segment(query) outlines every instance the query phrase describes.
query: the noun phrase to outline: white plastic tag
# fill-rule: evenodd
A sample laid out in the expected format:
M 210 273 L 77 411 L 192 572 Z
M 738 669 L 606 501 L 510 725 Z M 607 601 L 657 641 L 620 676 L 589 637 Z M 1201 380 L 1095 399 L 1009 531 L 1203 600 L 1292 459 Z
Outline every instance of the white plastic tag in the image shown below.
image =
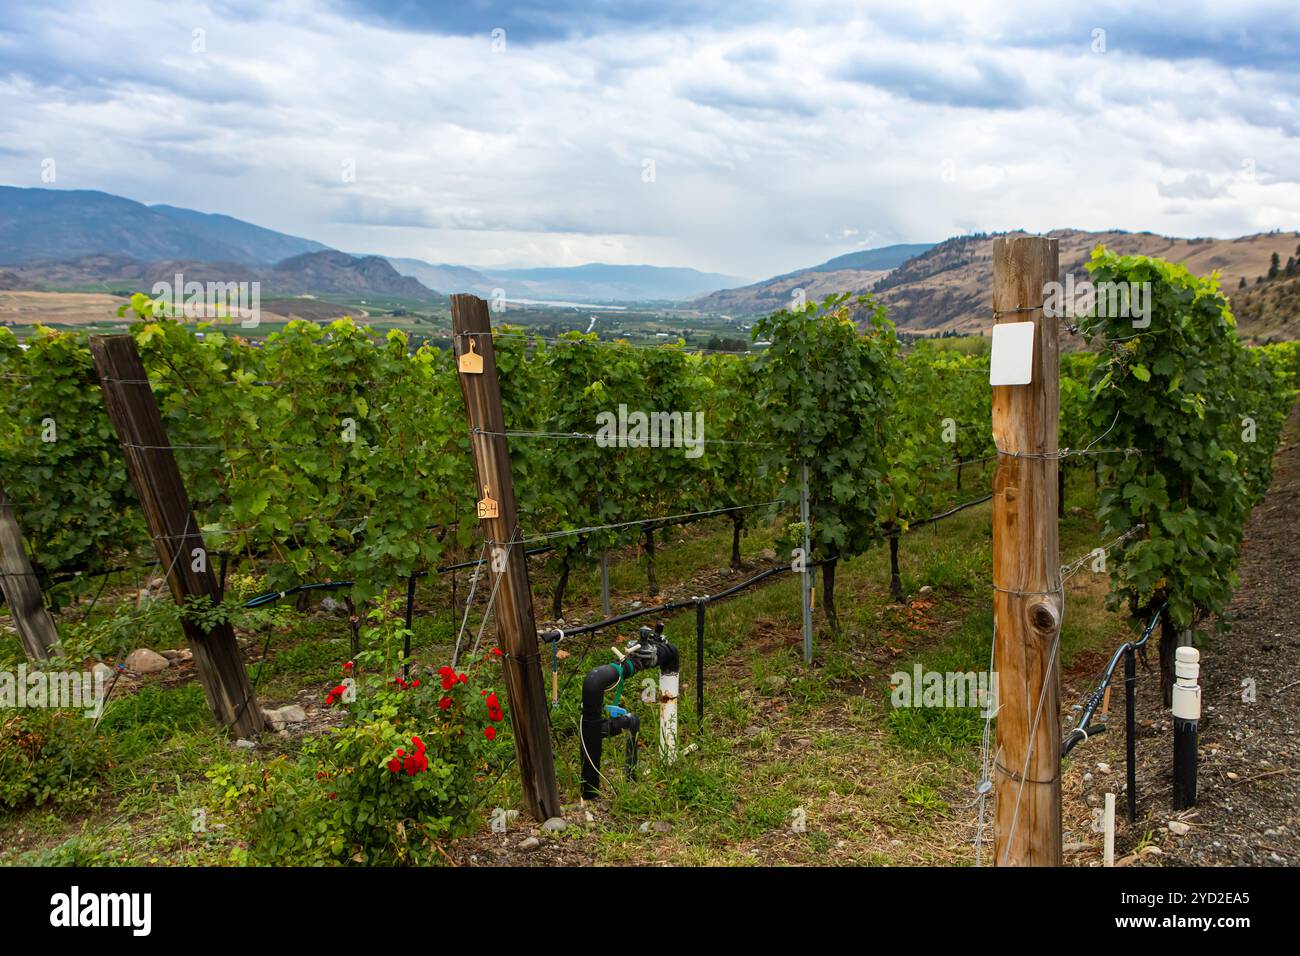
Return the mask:
M 993 327 L 990 369 L 990 384 L 995 386 L 1002 385 L 1022 385 L 1031 383 L 1032 375 L 1034 322 L 999 323 Z

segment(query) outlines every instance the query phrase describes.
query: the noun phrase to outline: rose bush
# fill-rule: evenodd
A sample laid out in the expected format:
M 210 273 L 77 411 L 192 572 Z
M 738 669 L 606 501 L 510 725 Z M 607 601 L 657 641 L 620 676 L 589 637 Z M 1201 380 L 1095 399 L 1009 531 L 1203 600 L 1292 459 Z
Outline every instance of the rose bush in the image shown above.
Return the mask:
M 486 684 L 500 672 L 492 652 L 463 672 L 444 665 L 435 675 L 403 677 L 402 662 L 366 654 L 342 666 L 341 681 L 327 692 L 326 703 L 349 711 L 345 724 L 306 742 L 299 762 L 245 794 L 250 801 L 250 857 L 255 863 L 361 863 L 370 865 L 429 864 L 441 859 L 441 843 L 469 828 L 470 820 L 494 774 L 489 772 L 510 749 L 503 732 L 505 713 L 496 691 Z

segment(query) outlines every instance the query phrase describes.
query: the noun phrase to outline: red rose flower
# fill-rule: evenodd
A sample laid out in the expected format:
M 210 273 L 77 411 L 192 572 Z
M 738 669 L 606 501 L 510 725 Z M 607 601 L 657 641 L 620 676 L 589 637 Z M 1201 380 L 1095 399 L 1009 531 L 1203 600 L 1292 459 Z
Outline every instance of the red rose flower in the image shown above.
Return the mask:
M 442 697 L 439 702 L 439 706 L 443 711 L 448 710 L 451 706 L 453 700 L 449 697 Z
M 388 768 L 390 772 L 395 774 L 400 771 L 402 764 L 400 760 L 396 757 L 393 757 L 388 763 Z
M 503 657 L 501 649 L 497 647 L 492 647 L 491 652 L 494 656 Z
M 342 671 L 346 674 L 350 674 L 354 667 L 354 662 L 349 661 L 342 664 Z
M 416 748 L 418 754 L 423 754 L 426 752 L 426 748 L 422 741 L 418 735 L 413 735 L 411 739 Z
M 489 726 L 484 728 L 484 733 L 487 740 L 491 741 L 495 739 L 496 733 L 496 727 Z

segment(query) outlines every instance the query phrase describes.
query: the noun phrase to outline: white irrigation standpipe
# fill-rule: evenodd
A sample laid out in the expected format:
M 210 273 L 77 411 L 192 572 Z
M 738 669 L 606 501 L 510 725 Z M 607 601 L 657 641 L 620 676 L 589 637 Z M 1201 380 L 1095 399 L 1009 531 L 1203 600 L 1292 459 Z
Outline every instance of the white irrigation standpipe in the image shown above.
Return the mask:
M 677 757 L 679 674 L 661 672 L 659 682 L 660 720 L 659 719 L 660 751 L 667 763 L 673 763 Z
M 1104 844 L 1103 857 L 1103 866 L 1108 867 L 1114 867 L 1115 831 L 1115 814 L 1116 794 L 1107 792 L 1105 796 L 1105 801 L 1103 821 Z
M 1188 809 L 1196 804 L 1198 728 L 1201 709 L 1201 689 L 1199 685 L 1199 651 L 1192 646 L 1177 647 L 1175 661 L 1175 683 L 1172 695 L 1172 710 L 1174 721 L 1173 806 L 1175 810 Z

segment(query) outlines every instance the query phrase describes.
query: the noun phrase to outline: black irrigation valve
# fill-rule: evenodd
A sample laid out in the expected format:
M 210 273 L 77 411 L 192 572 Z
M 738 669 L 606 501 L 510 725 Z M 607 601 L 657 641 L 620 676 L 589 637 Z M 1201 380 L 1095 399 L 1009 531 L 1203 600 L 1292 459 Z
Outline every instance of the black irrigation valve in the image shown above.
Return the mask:
M 640 628 L 637 639 L 626 646 L 626 655 L 616 662 L 599 666 L 589 672 L 583 682 L 580 739 L 582 762 L 582 786 L 584 798 L 593 798 L 599 793 L 601 775 L 599 769 L 604 739 L 624 733 L 627 739 L 627 771 L 630 779 L 636 765 L 640 722 L 637 716 L 624 708 L 604 703 L 605 692 L 640 671 L 657 668 L 664 675 L 675 677 L 680 666 L 680 657 L 677 647 L 663 638 L 664 622 L 660 621 L 654 627 L 644 626 Z M 672 713 L 675 728 L 675 682 L 673 686 Z
M 630 656 L 638 662 L 637 670 L 657 668 L 662 672 L 670 674 L 677 673 L 680 668 L 680 656 L 677 647 L 663 638 L 663 631 L 666 624 L 662 621 L 658 621 L 653 629 L 648 626 L 642 626 L 639 631 L 637 643 Z

